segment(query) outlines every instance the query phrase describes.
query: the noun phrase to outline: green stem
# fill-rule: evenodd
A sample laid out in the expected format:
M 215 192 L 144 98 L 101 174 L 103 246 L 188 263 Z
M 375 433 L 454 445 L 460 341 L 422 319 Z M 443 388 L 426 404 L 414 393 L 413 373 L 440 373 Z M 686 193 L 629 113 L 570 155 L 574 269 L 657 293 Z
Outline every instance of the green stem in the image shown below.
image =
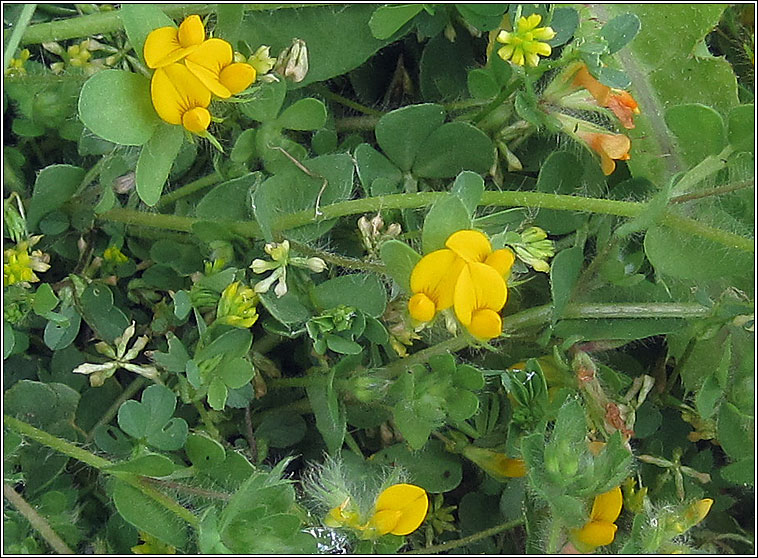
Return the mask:
M 17 22 L 11 31 L 10 38 L 5 48 L 3 60 L 3 74 L 7 69 L 21 41 L 22 37 L 25 33 L 36 8 L 37 4 L 26 4 L 22 9 Z
M 160 208 L 170 204 L 184 197 L 192 194 L 198 191 L 218 183 L 223 178 L 221 174 L 217 171 L 211 174 L 193 181 L 173 191 L 162 196 L 157 203 L 155 207 Z
M 448 551 L 477 542 L 481 540 L 500 533 L 506 531 L 513 529 L 524 524 L 525 521 L 522 517 L 511 521 L 506 522 L 463 538 L 447 542 L 432 546 L 417 549 L 401 553 L 402 554 L 434 554 Z
M 3 492 L 6 499 L 28 520 L 31 525 L 57 554 L 76 554 L 60 537 L 52 528 L 45 518 L 38 513 L 32 506 L 27 503 L 25 499 L 4 481 L 3 486 Z
M 101 157 L 86 173 L 76 191 L 75 196 L 79 195 L 97 178 L 101 171 L 101 170 L 105 163 L 107 157 Z
M 21 44 L 34 44 L 88 36 L 92 35 L 117 31 L 123 28 L 119 10 L 102 12 L 76 17 L 58 20 L 29 26 L 21 39 Z M 216 9 L 214 4 L 158 4 L 162 11 L 172 18 L 180 18 L 191 14 L 204 15 Z M 307 7 L 321 4 L 245 4 L 245 11 L 277 10 L 276 9 Z
M 147 381 L 145 377 L 139 376 L 128 385 L 110 406 L 89 432 L 86 437 L 86 441 L 89 442 L 94 438 L 95 430 L 100 426 L 108 424 L 117 414 L 120 407 L 125 401 L 129 399 L 138 391 L 142 388 Z
M 3 183 L 10 191 L 25 195 L 26 185 L 23 179 L 18 176 L 7 158 L 4 158 L 3 165 Z
M 754 179 L 751 179 L 729 184 L 719 187 L 689 193 L 673 197 L 668 201 L 673 204 L 683 203 L 695 200 L 729 193 L 753 186 L 754 186 Z
M 289 239 L 291 247 L 297 251 L 307 256 L 318 256 L 326 262 L 348 269 L 352 269 L 377 273 L 382 274 L 386 274 L 386 268 L 384 265 L 367 262 L 353 258 L 346 257 L 320 250 L 312 248 L 305 244 Z
M 622 217 L 636 217 L 645 210 L 647 204 L 641 203 L 538 192 L 506 191 L 487 191 L 483 193 L 479 206 L 525 207 L 587 212 L 614 215 Z M 415 192 L 349 200 L 321 207 L 321 219 L 332 219 L 354 214 L 375 212 L 379 209 L 414 209 L 430 205 L 449 193 L 445 192 Z M 739 235 L 708 226 L 691 219 L 667 211 L 661 221 L 667 226 L 748 252 L 754 252 L 753 240 Z M 101 219 L 135 225 L 141 225 L 189 232 L 197 219 L 172 215 L 150 214 L 130 209 L 113 209 L 102 214 Z M 272 228 L 280 231 L 315 223 L 314 214 L 312 208 L 279 217 Z M 255 222 L 230 222 L 226 224 L 232 232 L 249 237 L 261 237 L 261 231 Z
M 194 527 L 199 524 L 197 517 L 188 510 L 169 497 L 148 485 L 142 477 L 130 473 L 116 472 L 110 472 L 107 468 L 114 463 L 91 453 L 65 440 L 59 438 L 8 415 L 4 415 L 4 424 L 18 433 L 54 450 L 91 466 L 102 472 L 109 473 L 136 488 Z
M 562 540 L 563 523 L 555 516 L 552 520 L 548 536 L 546 553 L 556 555 L 559 551 L 559 546 Z
M 693 187 L 709 176 L 726 167 L 727 160 L 733 151 L 732 145 L 728 145 L 718 154 L 709 156 L 704 159 L 694 167 L 686 172 L 678 182 L 674 186 L 672 193 L 680 193 L 685 192 Z
M 336 132 L 368 131 L 373 131 L 375 128 L 379 119 L 379 116 L 360 116 L 356 117 L 344 117 L 335 119 Z
M 365 106 L 333 92 L 321 84 L 314 84 L 312 87 L 317 93 L 327 99 L 370 116 L 377 117 L 381 117 L 384 113 L 381 111 Z

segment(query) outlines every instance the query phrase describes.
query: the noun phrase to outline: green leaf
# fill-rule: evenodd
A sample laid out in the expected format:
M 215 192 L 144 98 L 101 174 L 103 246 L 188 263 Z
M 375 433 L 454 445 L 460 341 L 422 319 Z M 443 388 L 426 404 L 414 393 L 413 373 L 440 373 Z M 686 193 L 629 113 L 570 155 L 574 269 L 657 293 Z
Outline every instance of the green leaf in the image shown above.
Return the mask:
M 703 419 L 708 419 L 715 413 L 717 404 L 723 394 L 723 389 L 719 386 L 715 374 L 707 377 L 701 388 L 698 390 L 695 402 L 698 412 Z
M 59 301 L 58 297 L 55 294 L 50 285 L 46 283 L 42 283 L 38 288 L 34 296 L 32 308 L 36 314 L 43 316 L 54 309 L 57 305 Z
M 344 409 L 340 403 L 333 385 L 335 370 L 331 369 L 329 373 L 323 377 L 323 381 L 310 383 L 305 389 L 316 419 L 316 425 L 323 438 L 330 456 L 338 453 L 343 444 L 346 431 L 346 419 Z
M 481 176 L 473 172 L 467 171 L 463 171 L 457 176 L 450 193 L 460 198 L 470 215 L 473 217 L 475 213 L 485 188 L 484 181 Z
M 159 200 L 173 163 L 178 154 L 184 140 L 183 127 L 162 123 L 156 129 L 152 136 L 143 147 L 136 168 L 136 189 L 141 201 L 150 206 L 154 206 Z
M 269 178 L 258 187 L 253 197 L 255 217 L 262 229 L 267 240 L 273 240 L 273 233 L 277 230 L 277 218 L 302 210 L 313 211 L 315 223 L 287 230 L 288 237 L 302 241 L 312 240 L 328 232 L 335 224 L 336 220 L 319 220 L 315 214 L 317 199 L 321 207 L 349 198 L 353 187 L 354 165 L 351 157 L 346 154 L 335 154 L 322 156 L 302 162 L 316 177 L 308 176 L 296 168 L 281 172 Z
M 326 108 L 323 102 L 314 98 L 305 98 L 297 101 L 285 109 L 282 113 L 276 120 L 277 125 L 287 129 L 293 130 L 304 131 L 316 130 L 323 127 L 326 121 L 327 115 Z
M 234 221 L 245 221 L 250 219 L 250 193 L 261 183 L 263 173 L 255 172 L 219 184 L 207 193 L 198 203 L 195 209 L 195 214 L 200 218 L 215 221 L 229 220 Z
M 615 17 L 603 26 L 600 32 L 602 36 L 608 42 L 608 53 L 612 54 L 618 51 L 629 43 L 637 34 L 640 31 L 641 25 L 640 19 L 633 13 L 625 13 Z
M 593 72 L 599 81 L 603 84 L 616 89 L 628 89 L 632 84 L 631 80 L 625 72 L 607 66 L 603 66 Z
M 553 324 L 562 316 L 563 312 L 570 300 L 572 292 L 577 281 L 584 261 L 584 253 L 581 247 L 576 246 L 560 251 L 554 258 L 551 264 L 550 271 L 550 283 L 553 302 Z
M 261 122 L 269 122 L 274 120 L 277 116 L 280 110 L 286 94 L 287 88 L 286 83 L 282 80 L 275 82 L 261 84 L 249 98 L 249 101 L 240 105 L 242 112 L 251 119 Z
M 736 152 L 754 152 L 755 142 L 755 109 L 754 104 L 736 106 L 729 112 L 728 119 L 728 141 Z
M 214 410 L 219 411 L 223 410 L 225 406 L 228 394 L 228 390 L 222 379 L 215 376 L 211 381 L 208 390 L 207 397 L 208 403 Z
M 95 134 L 106 140 L 123 145 L 143 145 L 152 137 L 156 127 L 161 121 L 152 105 L 149 90 L 149 81 L 141 75 L 125 71 L 112 69 L 100 71 L 92 76 L 82 87 L 78 106 L 79 116 L 84 125 Z
M 479 409 L 479 400 L 477 396 L 470 391 L 460 390 L 455 390 L 453 396 L 446 399 L 445 409 L 449 418 L 455 421 L 463 421 L 475 415 Z
M 393 239 L 383 243 L 380 248 L 380 256 L 387 269 L 387 272 L 405 292 L 410 292 L 410 277 L 413 269 L 420 260 L 421 256 L 407 244 Z
M 471 228 L 471 219 L 468 211 L 459 197 L 451 195 L 439 199 L 431 208 L 425 219 L 422 234 L 422 243 L 424 255 L 433 251 L 444 248 L 446 241 L 450 235 L 457 231 Z
M 385 6 L 381 6 L 376 9 L 369 20 L 369 27 L 374 37 L 378 39 L 389 39 L 408 22 L 424 9 L 423 4 L 402 4 L 404 5 Z
M 384 285 L 376 275 L 364 273 L 345 275 L 328 280 L 320 284 L 314 289 L 313 294 L 315 303 L 324 310 L 336 307 L 340 305 L 347 305 L 358 309 L 373 317 L 381 316 L 384 312 L 387 302 L 387 296 Z
M 292 326 L 296 326 L 305 322 L 311 317 L 311 313 L 299 300 L 294 294 L 289 292 L 281 298 L 277 296 L 272 292 L 260 294 L 261 303 L 272 316 L 281 323 L 288 327 Z
M 393 415 L 395 424 L 400 432 L 403 436 L 411 449 L 417 450 L 423 447 L 426 443 L 435 427 L 435 423 L 419 415 L 415 406 L 408 402 L 401 402 L 393 407 Z
M 240 357 L 222 362 L 217 370 L 221 378 L 228 388 L 233 389 L 237 389 L 250 382 L 255 373 L 252 363 L 245 358 Z
M 102 450 L 113 455 L 127 458 L 134 448 L 131 439 L 118 428 L 114 426 L 99 425 L 94 431 L 94 440 L 96 445 Z
M 74 195 L 79 187 L 86 172 L 81 168 L 75 166 L 55 164 L 46 167 L 40 171 L 36 178 L 32 196 L 27 213 L 27 225 L 30 230 L 35 230 L 42 217 L 60 207 Z
M 395 444 L 374 454 L 371 460 L 379 464 L 401 466 L 411 474 L 411 481 L 431 493 L 442 493 L 451 491 L 458 487 L 462 479 L 462 466 L 460 457 L 445 450 L 443 443 L 433 438 L 419 451 L 410 451 L 405 444 Z
M 230 160 L 236 163 L 243 163 L 252 158 L 255 153 L 256 139 L 257 130 L 254 128 L 248 128 L 240 133 L 236 140 L 233 148 L 230 154 Z
M 217 20 L 214 35 L 225 40 L 231 44 L 233 48 L 236 48 L 240 32 L 240 28 L 245 10 L 244 5 L 240 4 L 227 4 L 223 3 L 216 6 Z
M 147 407 L 136 401 L 132 400 L 128 400 L 123 403 L 119 409 L 118 414 L 118 422 L 121 429 L 134 438 L 143 439 L 146 435 L 150 418 L 150 412 Z
M 550 23 L 550 27 L 557 33 L 554 38 L 547 42 L 552 47 L 560 46 L 568 42 L 572 37 L 579 23 L 579 16 L 576 10 L 570 7 L 562 7 L 554 9 Z
M 582 163 L 572 153 L 565 151 L 558 151 L 549 155 L 540 168 L 536 189 L 541 192 L 560 194 L 576 194 L 581 189 L 584 182 L 584 172 Z M 561 235 L 574 231 L 586 220 L 586 216 L 579 213 L 545 209 L 540 209 L 534 224 L 554 235 Z
M 12 352 L 15 343 L 15 339 L 14 332 L 12 327 L 7 321 L 3 320 L 3 360 L 9 357 Z
M 121 336 L 129 324 L 129 321 L 120 309 L 113 304 L 113 294 L 109 287 L 103 284 L 91 283 L 85 290 L 80 298 L 80 305 L 84 320 L 95 330 L 99 337 L 108 343 L 112 343 L 115 338 Z
M 468 170 L 483 174 L 489 171 L 494 161 L 494 147 L 488 136 L 478 128 L 465 122 L 449 122 L 432 131 L 421 144 L 413 166 L 413 173 L 419 176 L 429 178 L 443 178 L 455 176 L 461 171 Z
M 180 468 L 170 459 L 164 455 L 152 453 L 140 456 L 125 462 L 119 463 L 106 467 L 105 470 L 111 472 L 126 472 L 151 477 L 164 477 L 169 475 Z
M 740 486 L 754 486 L 755 482 L 755 460 L 754 456 L 750 456 L 733 463 L 729 464 L 723 467 L 720 471 L 721 477 L 731 483 Z
M 120 515 L 129 523 L 138 529 L 147 533 L 165 543 L 175 547 L 181 549 L 187 544 L 188 538 L 185 525 L 171 512 L 151 498 L 145 495 L 139 490 L 120 480 L 114 480 L 113 502 Z
M 242 357 L 246 355 L 250 349 L 252 342 L 252 336 L 249 330 L 236 328 L 222 334 L 207 346 L 200 350 L 195 355 L 195 360 L 199 362 L 220 355 L 228 359 L 232 359 Z
M 686 104 L 668 108 L 665 114 L 665 123 L 676 137 L 679 151 L 683 159 L 690 167 L 694 166 L 709 155 L 717 155 L 725 147 L 725 133 L 723 120 L 720 114 L 710 107 L 700 104 Z
M 266 414 L 255 430 L 254 435 L 256 439 L 263 438 L 267 441 L 269 447 L 278 448 L 284 448 L 293 446 L 303 440 L 306 434 L 307 427 L 303 418 L 298 414 L 282 410 L 278 410 Z
M 374 192 L 373 185 L 377 179 L 383 179 L 394 185 L 400 184 L 402 178 L 402 174 L 398 168 L 393 164 L 383 155 L 367 144 L 360 144 L 354 151 L 358 176 L 365 190 L 372 195 L 378 195 Z
M 433 104 L 421 104 L 408 106 L 389 112 L 380 118 L 375 128 L 375 134 L 377 142 L 389 159 L 403 171 L 409 171 L 413 165 L 420 147 L 433 131 L 442 126 L 445 116 L 445 110 L 441 105 Z
M 718 419 L 717 437 L 719 442 L 726 453 L 733 459 L 738 460 L 750 457 L 754 452 L 753 450 L 754 444 L 752 432 L 752 419 L 742 413 L 732 404 L 728 402 L 724 402 L 720 408 Z
M 144 43 L 149 33 L 153 30 L 162 27 L 172 27 L 177 28 L 175 22 L 163 12 L 158 5 L 152 4 L 124 4 L 118 12 L 132 47 L 138 55 L 141 62 L 144 63 Z
M 50 320 L 46 325 L 44 332 L 44 343 L 52 350 L 60 350 L 70 346 L 78 334 L 81 323 L 81 318 L 74 306 L 68 306 L 62 308 L 59 312 L 64 320 L 59 323 Z
M 325 341 L 328 348 L 336 353 L 352 355 L 356 355 L 361 353 L 363 349 L 361 345 L 351 340 L 336 334 L 326 334 Z
M 199 470 L 205 470 L 212 469 L 223 463 L 226 457 L 226 451 L 222 445 L 207 435 L 202 433 L 190 433 L 187 438 L 185 449 L 187 456 L 192 463 L 193 467 Z
M 500 92 L 501 86 L 492 74 L 485 69 L 478 68 L 469 71 L 467 79 L 468 90 L 472 98 L 483 99 L 490 99 L 494 97 Z

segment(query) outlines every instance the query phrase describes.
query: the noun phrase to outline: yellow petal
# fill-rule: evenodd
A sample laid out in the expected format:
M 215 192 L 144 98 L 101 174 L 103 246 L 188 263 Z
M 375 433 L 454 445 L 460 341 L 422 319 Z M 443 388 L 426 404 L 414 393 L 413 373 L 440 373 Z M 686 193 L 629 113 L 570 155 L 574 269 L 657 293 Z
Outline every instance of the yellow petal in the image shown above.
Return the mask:
M 411 316 L 416 320 L 423 322 L 431 321 L 436 313 L 436 306 L 433 300 L 431 300 L 425 293 L 416 293 L 409 301 L 408 308 Z
M 379 535 L 384 535 L 393 531 L 396 527 L 402 516 L 402 512 L 399 510 L 383 510 L 375 513 L 371 518 L 370 523 L 376 530 Z
M 532 52 L 527 52 L 525 55 L 526 61 L 526 65 L 531 67 L 535 67 L 538 65 L 539 61 L 539 56 L 536 54 Z
M 472 230 L 460 230 L 450 236 L 445 243 L 445 246 L 462 258 L 467 262 L 483 262 L 491 252 L 491 245 L 486 235 L 478 231 Z
M 221 98 L 227 98 L 231 96 L 229 89 L 219 81 L 221 72 L 224 68 L 232 63 L 233 53 L 231 45 L 222 39 L 213 38 L 206 41 L 196 50 L 185 58 L 185 63 L 188 69 L 214 94 Z
M 177 29 L 173 27 L 161 27 L 150 32 L 147 37 L 144 44 L 143 52 L 146 63 L 150 68 L 157 68 L 175 62 L 186 54 L 179 42 Z
M 210 93 L 192 73 L 182 64 L 172 64 L 156 70 L 151 81 L 151 97 L 157 113 L 163 120 L 171 124 L 182 124 L 182 118 L 185 113 L 196 107 L 207 107 L 210 103 Z
M 592 521 L 599 521 L 614 522 L 620 514 L 622 507 L 622 492 L 619 486 L 605 493 L 599 495 L 595 497 L 591 514 Z
M 534 13 L 526 18 L 522 17 L 519 21 L 519 30 L 529 31 L 537 27 L 541 21 L 541 15 Z
M 506 45 L 501 48 L 497 51 L 499 56 L 504 60 L 508 60 L 513 53 L 513 52 L 515 48 L 513 45 Z
M 472 321 L 472 316 L 475 310 L 489 309 L 497 312 L 506 304 L 507 290 L 503 277 L 493 268 L 483 263 L 467 263 L 460 273 L 454 292 L 454 308 L 457 318 L 463 325 L 468 327 Z M 491 325 L 492 321 L 490 317 L 486 319 L 486 325 Z
M 203 23 L 201 19 L 198 15 L 190 15 L 183 20 L 179 27 L 178 34 L 178 41 L 182 47 L 188 47 L 201 44 L 205 39 L 205 31 Z
M 532 51 L 535 53 L 545 57 L 550 56 L 552 51 L 550 45 L 546 43 L 542 42 L 533 42 L 532 45 Z
M 506 248 L 497 250 L 488 255 L 484 263 L 496 269 L 501 276 L 506 277 L 510 274 L 512 266 L 515 261 L 515 256 L 512 250 Z
M 184 113 L 182 117 L 182 124 L 188 131 L 199 134 L 205 131 L 208 127 L 211 120 L 211 116 L 208 110 L 203 107 L 196 107 Z
M 449 249 L 442 249 L 430 253 L 423 257 L 413 269 L 410 280 L 413 294 L 423 292 L 435 303 L 437 311 L 443 310 L 452 306 L 455 287 L 458 276 L 465 262 Z
M 511 36 L 511 33 L 508 32 L 504 30 L 500 30 L 496 38 L 498 42 L 507 44 L 508 43 Z
M 593 547 L 608 545 L 612 543 L 615 537 L 617 527 L 614 523 L 603 521 L 591 521 L 573 534 L 578 540 L 587 545 Z
M 538 28 L 533 30 L 533 37 L 538 40 L 543 41 L 550 40 L 555 37 L 556 33 L 552 28 L 548 26 L 549 27 L 544 27 Z
M 219 81 L 234 95 L 246 89 L 255 81 L 256 75 L 256 71 L 250 64 L 244 63 L 233 63 L 223 69 L 219 76 Z
M 515 64 L 523 66 L 524 64 L 524 53 L 522 48 L 519 48 L 515 50 L 511 60 Z
M 415 485 L 402 483 L 393 485 L 383 491 L 377 499 L 375 506 L 375 515 L 387 511 L 400 511 L 401 515 L 399 519 L 389 532 L 396 535 L 406 535 L 416 530 L 425 519 L 428 508 L 428 498 L 425 490 Z
M 478 339 L 485 340 L 489 340 L 499 336 L 502 332 L 502 320 L 497 312 L 488 309 L 473 310 L 471 321 L 467 328 L 471 335 Z

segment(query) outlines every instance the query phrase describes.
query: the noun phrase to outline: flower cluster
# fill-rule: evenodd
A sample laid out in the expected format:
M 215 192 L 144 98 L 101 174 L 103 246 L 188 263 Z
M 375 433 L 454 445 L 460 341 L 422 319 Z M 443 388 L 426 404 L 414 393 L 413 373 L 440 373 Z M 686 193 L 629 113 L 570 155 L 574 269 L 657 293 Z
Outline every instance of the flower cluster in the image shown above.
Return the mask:
M 552 51 L 550 45 L 543 41 L 548 41 L 554 38 L 557 33 L 550 27 L 537 27 L 541 21 L 541 14 L 532 14 L 527 17 L 520 17 L 513 32 L 502 30 L 498 33 L 496 40 L 505 45 L 496 52 L 502 59 L 521 66 L 525 64 L 532 67 L 537 67 L 539 60 L 539 56 L 548 57 Z
M 233 282 L 227 286 L 221 294 L 218 304 L 216 317 L 218 323 L 224 324 L 244 329 L 250 328 L 258 319 L 258 314 L 256 308 L 259 298 L 253 289 L 244 285 L 240 287 L 240 282 Z
M 382 491 L 376 499 L 370 518 L 366 521 L 362 521 L 361 515 L 354 507 L 350 498 L 346 499 L 342 504 L 330 510 L 323 522 L 330 527 L 346 527 L 359 531 L 362 539 L 373 539 L 388 534 L 403 536 L 411 533 L 417 529 L 425 519 L 428 509 L 429 503 L 426 491 L 422 488 L 415 485 L 402 483 L 392 485 Z
M 306 258 L 290 256 L 290 244 L 287 239 L 280 243 L 267 243 L 263 249 L 271 256 L 272 261 L 267 261 L 260 259 L 255 259 L 250 266 L 254 273 L 261 274 L 273 269 L 271 275 L 255 284 L 254 288 L 256 293 L 266 293 L 274 282 L 278 283 L 274 289 L 276 296 L 281 297 L 287 293 L 286 274 L 287 266 L 291 264 L 318 273 L 326 270 L 326 263 L 320 258 L 316 257 Z
M 429 322 L 441 311 L 453 307 L 457 319 L 476 338 L 486 340 L 499 336 L 503 327 L 499 312 L 507 301 L 506 279 L 516 258 L 510 249 L 502 249 L 493 251 L 489 240 L 483 233 L 473 230 L 462 230 L 450 235 L 445 244 L 446 248 L 434 251 L 423 257 L 413 269 L 410 280 L 412 295 L 408 305 L 410 316 L 420 322 Z
M 27 74 L 25 66 L 26 61 L 30 58 L 30 52 L 28 49 L 24 49 L 19 52 L 18 58 L 12 57 L 5 71 L 5 75 L 9 77 L 22 76 Z
M 151 98 L 156 111 L 163 120 L 171 124 L 184 126 L 188 131 L 203 135 L 211 122 L 211 115 L 208 109 L 212 96 L 226 99 L 246 89 L 256 80 L 256 69 L 246 62 L 235 62 L 233 48 L 228 42 L 218 38 L 205 39 L 205 28 L 199 16 L 191 15 L 182 22 L 178 29 L 169 26 L 155 29 L 148 35 L 144 45 L 144 57 L 148 66 L 155 70 L 151 82 Z
M 37 244 L 42 237 L 41 234 L 20 242 L 15 246 L 4 251 L 4 285 L 9 286 L 15 284 L 20 284 L 27 287 L 32 282 L 38 282 L 39 278 L 35 272 L 45 272 L 50 268 L 48 255 L 39 250 L 35 250 L 30 253 L 30 248 Z

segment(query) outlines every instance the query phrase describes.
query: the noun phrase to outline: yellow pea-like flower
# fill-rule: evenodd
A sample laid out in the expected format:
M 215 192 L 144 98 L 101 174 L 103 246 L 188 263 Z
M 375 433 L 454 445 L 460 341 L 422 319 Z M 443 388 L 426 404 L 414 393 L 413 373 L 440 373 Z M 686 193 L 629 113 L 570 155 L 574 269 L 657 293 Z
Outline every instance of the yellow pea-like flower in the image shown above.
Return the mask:
M 604 546 L 613 543 L 617 529 L 615 522 L 621 512 L 623 500 L 620 486 L 595 497 L 590 517 L 590 521 L 580 529 L 573 531 L 574 538 L 583 545 L 590 547 Z
M 242 91 L 252 84 L 256 77 L 256 70 L 248 63 L 233 62 L 233 50 L 230 44 L 222 39 L 212 38 L 204 42 L 201 46 L 185 57 L 184 62 L 188 69 L 215 95 L 224 99 Z
M 211 99 L 211 92 L 182 64 L 175 63 L 156 69 L 151 81 L 151 96 L 154 107 L 160 118 L 171 124 L 182 125 L 190 132 L 201 134 L 206 130 L 211 120 L 211 115 L 207 109 Z
M 424 489 L 415 485 L 402 483 L 393 485 L 382 491 L 376 501 L 374 512 L 368 525 L 379 535 L 384 535 L 389 533 L 400 536 L 409 534 L 416 530 L 425 519 L 429 504 L 427 495 Z
M 502 321 L 499 314 L 507 299 L 507 288 L 503 278 L 496 269 L 484 263 L 472 262 L 466 264 L 459 276 L 454 293 L 454 308 L 456 316 L 474 337 L 487 340 L 499 336 L 502 330 Z
M 144 43 L 143 52 L 146 63 L 151 69 L 160 68 L 179 61 L 199 48 L 205 40 L 205 30 L 202 21 L 198 15 L 191 15 L 183 20 L 178 29 L 170 26 L 158 28 L 149 33 Z
M 410 277 L 411 290 L 414 294 L 409 301 L 409 312 L 414 319 L 423 322 L 429 321 L 440 311 L 450 308 L 453 304 L 454 291 L 458 276 L 465 263 L 456 253 L 448 249 L 441 249 L 424 256 L 414 268 Z

